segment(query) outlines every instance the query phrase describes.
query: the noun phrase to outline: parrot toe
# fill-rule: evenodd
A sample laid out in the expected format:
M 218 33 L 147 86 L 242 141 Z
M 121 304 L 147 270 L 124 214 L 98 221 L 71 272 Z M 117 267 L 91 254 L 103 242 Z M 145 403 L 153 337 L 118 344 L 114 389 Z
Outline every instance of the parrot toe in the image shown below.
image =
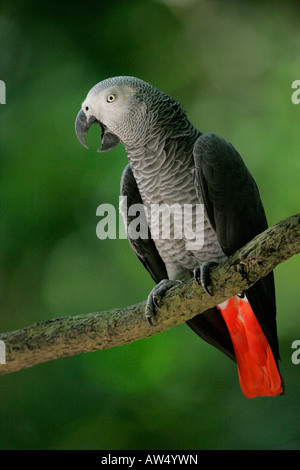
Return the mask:
M 213 295 L 208 288 L 208 286 L 210 283 L 210 272 L 211 268 L 218 265 L 218 263 L 212 261 L 208 261 L 201 264 L 201 266 L 195 269 L 193 275 L 194 273 L 194 279 L 198 284 L 202 286 L 204 290 L 208 295 L 213 296 Z
M 155 326 L 152 319 L 156 316 L 155 307 L 159 308 L 161 300 L 167 291 L 173 287 L 181 283 L 182 282 L 178 280 L 174 280 L 164 279 L 153 288 L 148 296 L 146 304 L 145 313 L 146 318 L 150 326 Z

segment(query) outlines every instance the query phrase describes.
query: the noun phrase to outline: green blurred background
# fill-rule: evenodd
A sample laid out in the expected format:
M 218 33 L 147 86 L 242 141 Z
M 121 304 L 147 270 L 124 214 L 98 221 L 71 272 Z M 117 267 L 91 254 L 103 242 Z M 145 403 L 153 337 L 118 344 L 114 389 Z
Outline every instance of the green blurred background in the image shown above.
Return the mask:
M 299 211 L 300 132 L 300 107 L 291 103 L 291 83 L 300 77 L 300 11 L 296 2 L 271 2 L 171 0 L 62 2 L 55 0 L 44 2 L 25 0 L 21 2 L 2 2 L 0 13 L 0 79 L 6 82 L 8 104 L 0 106 L 1 183 L 0 257 L 1 331 L 10 331 L 49 318 L 104 310 L 136 303 L 145 299 L 154 283 L 132 253 L 127 240 L 98 240 L 96 236 L 96 208 L 102 203 L 118 204 L 120 176 L 127 161 L 121 144 L 108 154 L 96 154 L 100 141 L 100 130 L 92 128 L 87 137 L 89 152 L 79 144 L 74 133 L 74 120 L 86 93 L 96 83 L 109 76 L 132 75 L 144 79 L 179 100 L 195 125 L 203 131 L 214 132 L 231 141 L 240 152 L 258 184 L 270 225 Z M 299 313 L 299 258 L 295 257 L 276 269 L 278 324 L 282 360 L 281 369 L 286 385 L 286 397 L 246 399 L 240 390 L 235 365 L 220 353 L 199 339 L 187 326 L 183 325 L 123 347 L 61 359 L 2 377 L 0 381 L 0 449 L 300 449 L 300 367 L 291 363 L 291 341 L 300 338 Z

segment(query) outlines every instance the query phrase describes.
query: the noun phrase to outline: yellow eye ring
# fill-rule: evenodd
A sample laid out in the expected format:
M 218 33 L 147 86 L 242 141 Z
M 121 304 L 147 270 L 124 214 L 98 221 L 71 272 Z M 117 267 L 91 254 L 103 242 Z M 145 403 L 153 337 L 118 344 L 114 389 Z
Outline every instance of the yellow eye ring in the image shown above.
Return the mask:
M 115 99 L 116 98 L 115 94 L 111 94 L 107 96 L 107 101 L 108 103 L 112 103 Z

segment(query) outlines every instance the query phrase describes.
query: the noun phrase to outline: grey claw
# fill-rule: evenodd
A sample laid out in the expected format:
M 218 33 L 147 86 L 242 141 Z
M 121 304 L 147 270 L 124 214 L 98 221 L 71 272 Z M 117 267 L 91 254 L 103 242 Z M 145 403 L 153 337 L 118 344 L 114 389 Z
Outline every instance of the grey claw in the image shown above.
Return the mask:
M 200 267 L 198 267 L 194 269 L 193 273 L 195 282 L 197 282 L 200 286 L 201 282 L 201 271 Z
M 153 297 L 153 303 L 155 307 L 159 308 L 161 306 L 159 305 L 160 303 L 161 298 L 158 295 L 154 294 Z
M 152 321 L 151 317 L 146 315 L 146 319 L 148 323 L 151 327 L 155 327 L 156 326 Z
M 155 307 L 158 308 L 160 307 L 160 302 L 166 292 L 170 289 L 176 285 L 182 282 L 178 280 L 171 281 L 173 280 L 164 279 L 153 288 L 149 295 L 146 303 L 145 314 L 147 320 L 150 326 L 156 326 L 152 320 L 155 316 L 156 312 L 155 311 Z
M 206 286 L 202 285 L 203 288 L 207 295 L 208 294 L 209 296 L 213 296 L 213 295 Z
M 219 264 L 218 263 L 210 261 L 211 262 L 204 262 L 200 267 L 195 269 L 194 272 L 194 278 L 197 283 L 202 285 L 202 286 L 204 290 L 209 296 L 213 296 L 213 295 L 208 288 L 208 286 L 210 283 L 210 269 L 215 266 Z

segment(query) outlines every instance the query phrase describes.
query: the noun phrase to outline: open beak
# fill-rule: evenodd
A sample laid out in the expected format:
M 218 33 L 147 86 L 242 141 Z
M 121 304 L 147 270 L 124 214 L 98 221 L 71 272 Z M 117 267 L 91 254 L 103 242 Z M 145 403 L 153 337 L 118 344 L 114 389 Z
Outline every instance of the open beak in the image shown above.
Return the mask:
M 78 139 L 81 144 L 86 148 L 88 148 L 85 141 L 85 136 L 93 123 L 98 123 L 100 126 L 102 131 L 101 136 L 101 147 L 96 151 L 100 152 L 104 152 L 109 150 L 115 147 L 120 141 L 118 137 L 110 131 L 108 129 L 104 124 L 99 121 L 93 116 L 91 116 L 87 119 L 86 115 L 82 109 L 81 109 L 78 114 L 76 118 L 75 125 L 75 131 Z

